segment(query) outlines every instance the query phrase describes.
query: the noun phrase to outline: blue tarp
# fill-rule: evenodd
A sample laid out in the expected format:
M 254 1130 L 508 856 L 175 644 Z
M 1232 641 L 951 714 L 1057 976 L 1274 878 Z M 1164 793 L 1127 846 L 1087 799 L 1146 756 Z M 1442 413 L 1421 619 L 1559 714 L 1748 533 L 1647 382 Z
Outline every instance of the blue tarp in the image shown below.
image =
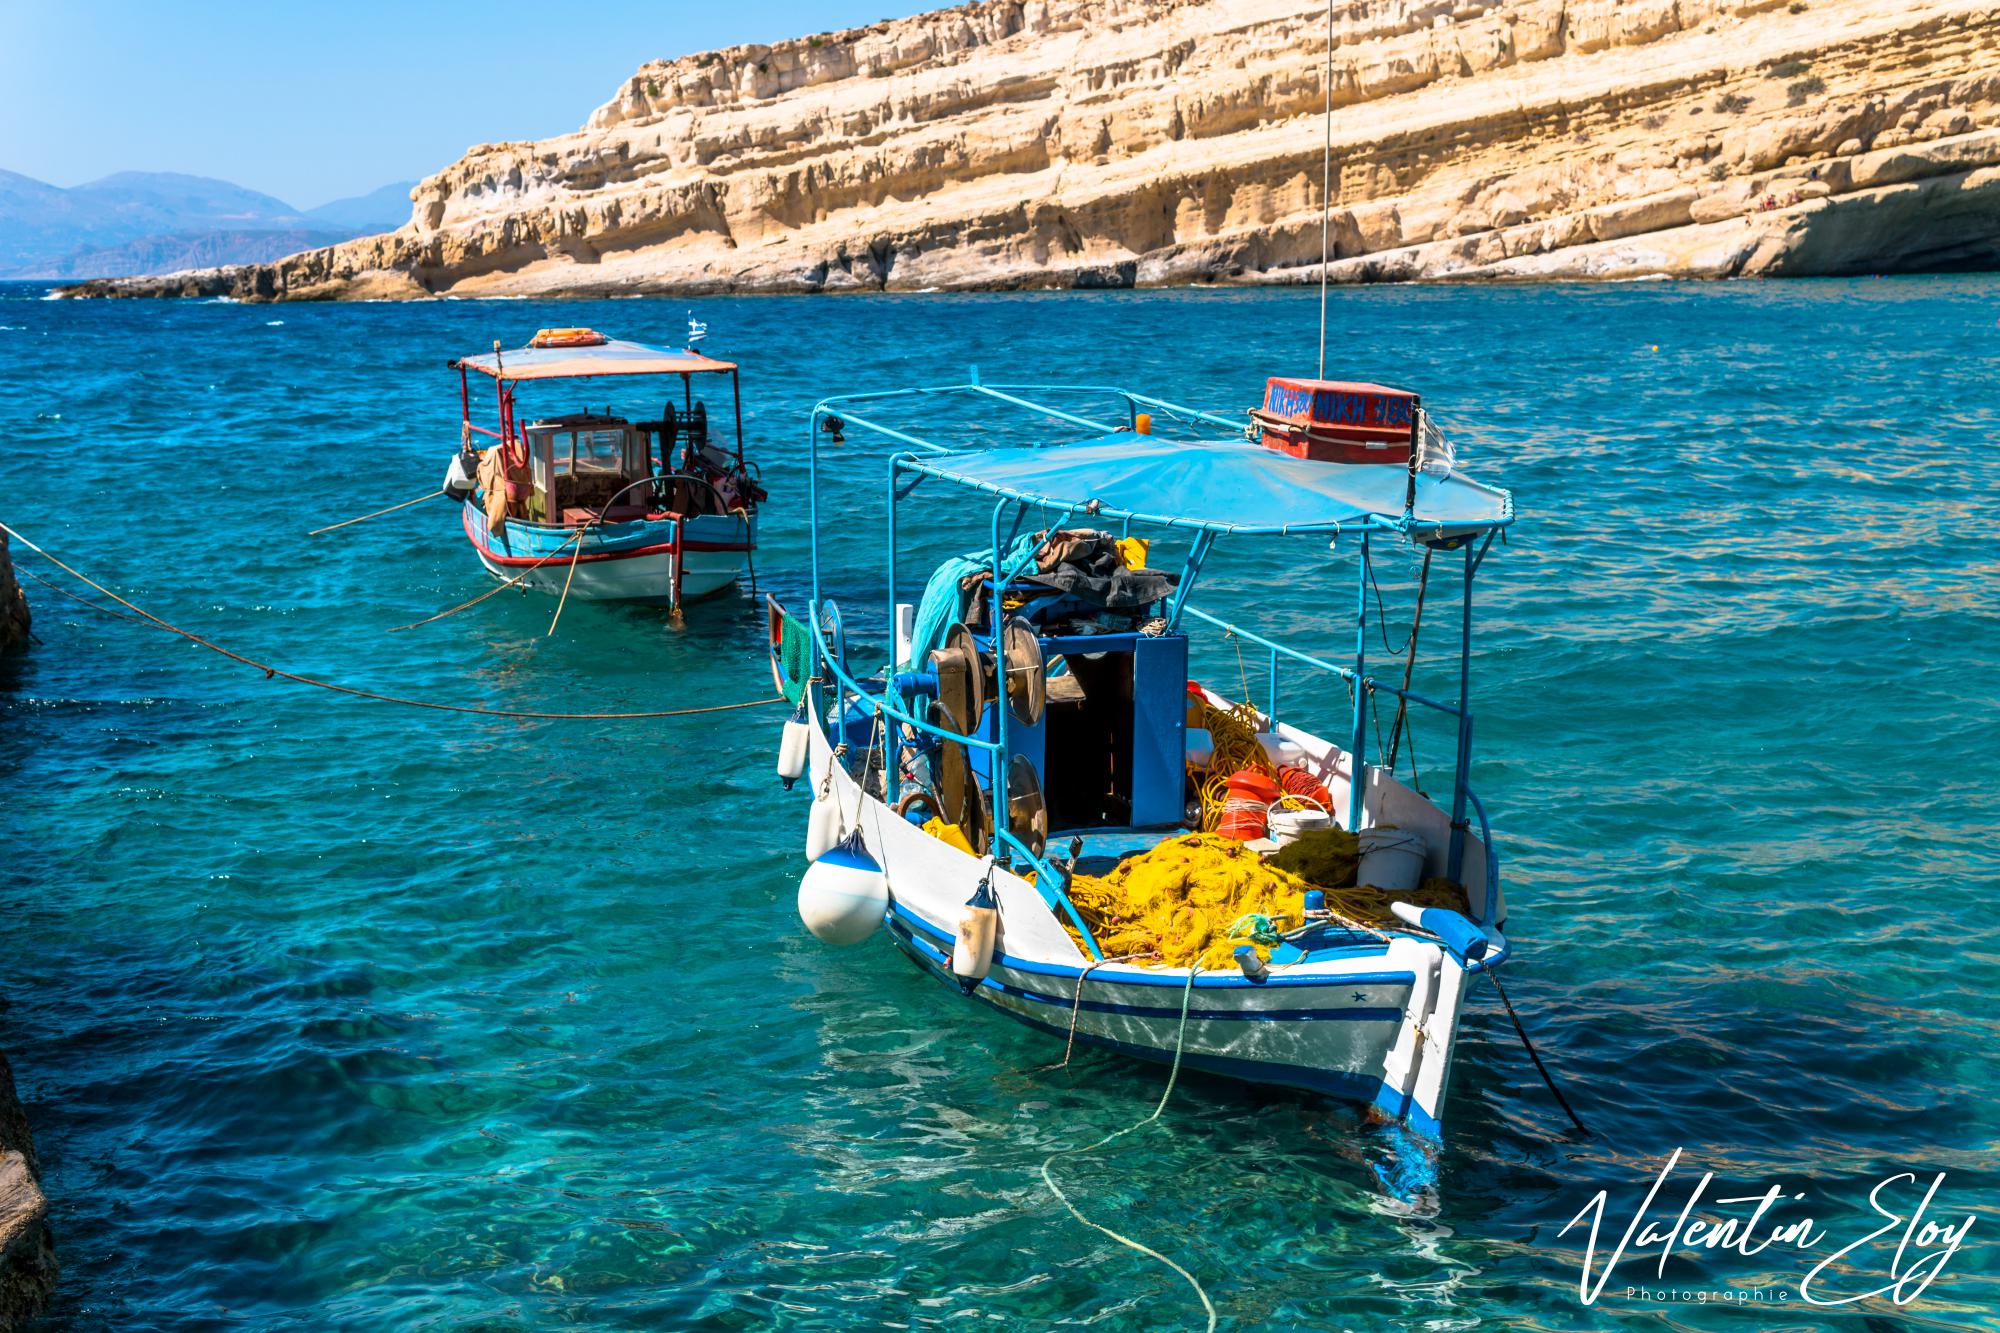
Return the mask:
M 966 620 L 966 599 L 959 586 L 962 580 L 991 572 L 994 561 L 992 548 L 945 560 L 933 573 L 928 581 L 915 615 L 909 664 L 900 664 L 920 666 L 927 661 L 930 652 L 943 646 L 946 635 L 952 625 Z M 1032 563 L 1031 557 L 1040 544 L 1035 534 L 1022 534 L 1009 549 L 1005 566 L 1009 573 Z
M 1403 465 L 1329 463 L 1297 459 L 1245 441 L 1172 441 L 1124 432 L 1073 443 L 1039 448 L 997 448 L 913 458 L 901 466 L 998 494 L 1063 508 L 1099 502 L 1099 517 L 1138 519 L 1227 532 L 1331 531 L 1373 518 L 1389 523 L 1402 522 L 1408 475 Z M 1506 525 L 1513 517 L 1509 494 L 1455 474 L 1447 477 L 1419 476 L 1411 527 L 1475 530 Z

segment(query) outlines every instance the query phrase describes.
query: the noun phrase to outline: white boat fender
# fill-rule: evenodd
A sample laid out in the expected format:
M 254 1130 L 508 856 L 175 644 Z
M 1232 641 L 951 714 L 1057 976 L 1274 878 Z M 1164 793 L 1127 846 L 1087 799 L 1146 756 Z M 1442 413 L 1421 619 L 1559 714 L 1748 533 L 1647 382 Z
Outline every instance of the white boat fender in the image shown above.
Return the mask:
M 1256 984 L 1261 984 L 1268 980 L 1270 974 L 1267 966 L 1250 943 L 1236 946 L 1234 953 L 1236 963 L 1247 979 Z
M 784 725 L 776 767 L 776 771 L 785 790 L 789 791 L 806 768 L 809 746 L 810 731 L 805 718 L 803 700 L 795 713 Z
M 951 961 L 952 971 L 962 990 L 968 995 L 990 972 L 998 920 L 997 903 L 990 888 L 990 870 L 960 913 Z
M 891 902 L 885 875 L 862 841 L 858 831 L 814 861 L 802 878 L 798 893 L 798 912 L 810 932 L 822 941 L 842 947 L 856 944 L 867 938 L 882 922 Z
M 837 801 L 830 791 L 816 798 L 809 813 L 805 852 L 807 861 L 816 861 L 827 854 L 842 841 L 847 832 Z
M 1480 960 L 1485 956 L 1490 942 L 1486 933 L 1460 913 L 1444 908 L 1425 908 L 1405 902 L 1391 903 L 1391 910 L 1400 920 L 1436 935 L 1450 953 L 1463 963 Z
M 477 489 L 478 456 L 468 446 L 462 446 L 449 463 L 442 488 L 447 497 L 454 501 L 463 501 L 471 497 Z

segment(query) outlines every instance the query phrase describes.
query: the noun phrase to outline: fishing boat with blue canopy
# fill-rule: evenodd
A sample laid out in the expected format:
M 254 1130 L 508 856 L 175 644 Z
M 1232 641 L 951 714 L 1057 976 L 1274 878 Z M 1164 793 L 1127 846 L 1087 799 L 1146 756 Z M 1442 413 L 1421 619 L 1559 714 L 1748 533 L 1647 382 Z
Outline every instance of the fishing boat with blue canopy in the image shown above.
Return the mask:
M 524 347 L 457 359 L 448 364 L 461 375 L 461 446 L 446 472 L 445 494 L 461 503 L 462 528 L 484 569 L 501 580 L 588 600 L 614 600 L 663 605 L 678 612 L 683 603 L 721 591 L 741 578 L 754 556 L 758 505 L 765 497 L 756 466 L 745 458 L 739 367 L 692 350 L 707 328 L 690 317 L 688 347 L 673 349 L 614 339 L 591 329 L 542 329 Z M 602 406 L 574 400 L 559 405 L 567 410 L 525 414 L 520 394 L 556 382 L 602 390 Z M 727 381 L 733 427 L 712 430 L 709 403 L 696 384 Z M 494 381 L 493 424 L 475 421 L 471 376 L 475 372 Z M 679 389 L 634 410 L 622 401 L 658 392 L 658 380 L 675 378 Z M 479 435 L 493 442 L 481 450 L 473 445 Z
M 1416 393 L 1375 384 L 1271 378 L 1256 410 L 1212 413 L 1121 388 L 985 384 L 975 371 L 965 384 L 833 396 L 815 406 L 810 427 L 814 532 L 820 534 L 821 455 L 855 431 L 890 442 L 886 587 L 858 597 L 859 572 L 833 566 L 815 540 L 811 602 L 798 612 L 767 602 L 774 677 L 798 709 L 780 745 L 779 776 L 807 779 L 812 797 L 799 911 L 815 936 L 855 944 L 877 932 L 950 991 L 1068 1042 L 1353 1102 L 1433 1140 L 1441 1135 L 1461 1007 L 1469 987 L 1509 956 L 1499 856 L 1471 783 L 1472 587 L 1483 560 L 1515 518 L 1510 494 L 1467 477 Z M 1195 589 L 1220 561 L 1222 588 L 1267 601 L 1243 569 L 1276 568 L 1324 643 L 1332 579 L 1353 590 L 1334 650 L 1298 648 L 1194 602 Z M 945 510 L 976 512 L 985 548 L 938 563 L 920 587 L 903 565 L 911 527 L 898 508 L 936 493 Z M 1424 599 L 1435 569 L 1459 586 L 1453 654 L 1425 667 L 1457 689 L 1413 690 Z M 1386 673 L 1371 671 L 1370 637 L 1386 635 L 1382 570 L 1393 562 L 1410 573 L 1416 609 Z M 1432 757 L 1450 752 L 1449 791 L 1434 802 L 1417 770 L 1413 734 L 1419 716 L 1430 720 Z

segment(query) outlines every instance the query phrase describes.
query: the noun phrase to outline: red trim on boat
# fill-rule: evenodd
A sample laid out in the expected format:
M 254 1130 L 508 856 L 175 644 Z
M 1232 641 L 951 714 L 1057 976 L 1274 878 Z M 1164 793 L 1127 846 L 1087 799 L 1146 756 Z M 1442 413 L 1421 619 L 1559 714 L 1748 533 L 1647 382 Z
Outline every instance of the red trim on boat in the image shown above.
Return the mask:
M 503 566 L 524 566 L 544 563 L 552 567 L 559 567 L 570 563 L 573 558 L 578 564 L 640 557 L 664 553 L 687 552 L 748 551 L 748 545 L 689 541 L 677 545 L 668 543 L 614 552 L 584 553 L 573 555 L 560 555 L 553 559 L 503 554 L 488 547 L 479 548 L 488 560 Z
M 503 553 L 492 547 L 483 523 L 475 524 L 468 507 L 462 514 L 462 526 L 474 548 L 495 564 L 512 567 L 545 563 L 551 566 L 568 565 L 573 558 L 578 564 L 680 552 L 750 552 L 752 544 L 694 540 L 681 540 L 616 551 L 574 554 L 566 553 L 555 557 L 515 555 Z

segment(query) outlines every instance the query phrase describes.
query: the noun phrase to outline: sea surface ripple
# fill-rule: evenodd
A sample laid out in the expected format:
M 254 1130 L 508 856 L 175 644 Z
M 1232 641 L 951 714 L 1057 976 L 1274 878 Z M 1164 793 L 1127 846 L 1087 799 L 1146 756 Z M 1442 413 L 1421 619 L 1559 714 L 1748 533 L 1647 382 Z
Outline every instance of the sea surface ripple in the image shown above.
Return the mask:
M 1408 1149 L 1340 1108 L 1187 1076 L 1157 1126 L 1059 1167 L 1074 1197 L 1200 1274 L 1231 1329 L 1999 1328 L 1999 1006 L 2000 481 L 2000 281 L 1956 277 L 1795 283 L 1340 291 L 1333 296 L 1330 372 L 1419 388 L 1476 475 L 1514 490 L 1522 522 L 1480 572 L 1475 776 L 1505 855 L 1515 1004 L 1594 1135 L 1569 1133 L 1487 987 L 1467 1007 L 1443 1156 L 1415 1200 L 1384 1187 Z M 1094 1052 L 1058 1071 L 1059 1044 L 947 996 L 878 941 L 836 952 L 803 935 L 793 912 L 806 802 L 773 781 L 774 710 L 665 721 L 540 722 L 421 713 L 298 688 L 28 584 L 40 646 L 0 669 L 0 1029 L 38 1133 L 64 1269 L 50 1327 L 1199 1328 L 1191 1295 L 1173 1274 L 1075 1225 L 1039 1184 L 1038 1163 L 1149 1112 L 1163 1071 Z M 148 609 L 277 665 L 385 692 L 508 708 L 619 711 L 721 704 L 768 694 L 761 609 L 746 589 L 695 607 L 682 631 L 657 612 L 572 604 L 550 637 L 548 599 L 512 591 L 422 630 L 389 631 L 487 588 L 443 501 L 313 539 L 307 530 L 432 488 L 458 435 L 451 358 L 558 324 L 677 342 L 689 302 L 458 302 L 325 306 L 50 302 L 21 285 L 0 288 L 0 401 L 8 405 L 0 518 Z M 1306 292 L 1158 293 L 700 300 L 716 352 L 742 360 L 750 445 L 770 488 L 757 585 L 797 603 L 806 593 L 805 409 L 828 392 L 961 380 L 1119 382 L 1216 409 L 1249 405 L 1267 374 L 1311 372 L 1317 311 Z M 1841 1244 L 1870 1228 L 1866 1190 L 1892 1172 L 1949 1173 L 1935 1209 L 1981 1219 L 1945 1277 L 1907 1310 L 1636 1303 L 1617 1294 L 1654 1271 L 1629 1262 L 1597 1306 L 1578 1305 L 1582 1228 L 1557 1234 L 1602 1189 L 1622 1220 L 1673 1149 L 1686 1149 L 1672 1207 L 1705 1169 L 1715 1194 L 1804 1189 Z M 1352 549 L 1304 539 L 1221 555 L 1204 604 L 1255 615 L 1309 648 L 1351 654 Z M 857 433 L 827 453 L 823 573 L 865 639 L 880 644 L 884 453 Z M 1696 1250 L 1666 1270 L 1678 1288 L 1794 1288 L 1814 1256 L 1770 1251 L 1755 1260 Z M 983 543 L 984 513 L 924 490 L 906 532 L 911 588 L 932 556 Z M 1262 692 L 1262 664 L 1209 644 L 1200 671 Z M 1415 557 L 1392 554 L 1382 577 L 1401 639 Z M 1287 706 L 1330 720 L 1346 700 L 1289 676 Z M 1425 720 L 1417 756 L 1446 790 L 1447 737 Z M 1418 682 L 1448 692 L 1449 629 Z M 17 545 L 18 566 L 81 591 Z

